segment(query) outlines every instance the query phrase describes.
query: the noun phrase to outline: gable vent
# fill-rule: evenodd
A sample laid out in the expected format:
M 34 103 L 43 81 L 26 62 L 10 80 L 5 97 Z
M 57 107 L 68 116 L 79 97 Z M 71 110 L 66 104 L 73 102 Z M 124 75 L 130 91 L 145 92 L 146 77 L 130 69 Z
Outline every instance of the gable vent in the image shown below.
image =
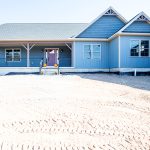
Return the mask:
M 150 21 L 143 15 L 142 15 L 135 21 Z
M 104 14 L 107 15 L 118 15 L 111 9 L 110 9 Z

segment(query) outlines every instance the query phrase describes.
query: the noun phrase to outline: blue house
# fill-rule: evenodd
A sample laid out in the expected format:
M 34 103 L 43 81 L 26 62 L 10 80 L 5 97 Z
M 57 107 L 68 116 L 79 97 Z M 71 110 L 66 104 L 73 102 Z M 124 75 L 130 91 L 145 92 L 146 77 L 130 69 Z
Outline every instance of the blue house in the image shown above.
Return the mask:
M 90 24 L 84 23 L 12 23 L 4 24 L 0 25 L 0 72 L 34 72 L 38 70 L 40 65 L 41 59 L 47 65 L 42 69 L 53 69 L 55 64 L 59 64 L 61 72 L 98 72 L 102 71 L 107 72 L 129 72 L 133 71 L 148 72 L 150 71 L 150 18 L 143 12 L 140 13 L 133 18 L 127 22 L 125 18 L 121 15 L 114 9 L 115 8 L 110 7 L 99 16 Z

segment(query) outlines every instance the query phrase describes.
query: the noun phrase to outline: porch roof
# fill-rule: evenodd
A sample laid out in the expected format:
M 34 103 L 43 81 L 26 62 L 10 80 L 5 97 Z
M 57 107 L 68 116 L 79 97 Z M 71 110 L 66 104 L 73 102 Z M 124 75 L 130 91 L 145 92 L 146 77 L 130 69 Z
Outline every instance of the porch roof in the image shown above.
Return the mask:
M 88 24 L 86 23 L 6 23 L 8 24 L 4 24 L 0 25 L 0 41 L 7 40 L 28 40 L 61 40 L 70 38 L 74 36 L 79 32 L 85 28 Z

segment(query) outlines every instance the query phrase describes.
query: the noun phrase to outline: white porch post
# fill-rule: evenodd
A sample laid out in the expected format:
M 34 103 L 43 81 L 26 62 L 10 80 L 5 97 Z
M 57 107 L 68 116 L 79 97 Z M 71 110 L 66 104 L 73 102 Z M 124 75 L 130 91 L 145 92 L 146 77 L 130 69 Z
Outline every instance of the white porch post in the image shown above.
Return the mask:
M 28 42 L 27 44 L 27 50 L 26 48 L 27 52 L 27 67 L 30 67 L 30 47 Z
M 75 67 L 75 42 L 73 42 L 72 44 L 72 48 L 71 57 L 72 55 L 71 60 L 71 66 L 74 67 Z
M 27 51 L 27 67 L 30 67 L 30 51 L 35 45 L 36 44 L 32 44 L 30 47 L 30 43 L 27 43 L 25 46 L 24 44 L 22 45 Z

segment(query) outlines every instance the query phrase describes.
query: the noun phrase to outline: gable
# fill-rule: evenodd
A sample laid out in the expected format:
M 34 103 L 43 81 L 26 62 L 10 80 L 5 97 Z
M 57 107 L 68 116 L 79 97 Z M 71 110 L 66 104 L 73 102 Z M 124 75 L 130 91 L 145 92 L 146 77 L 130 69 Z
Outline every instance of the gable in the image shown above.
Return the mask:
M 119 30 L 125 25 L 125 23 L 115 15 L 104 15 L 100 18 L 85 30 L 76 37 L 79 38 L 108 38 L 118 31 Z
M 149 16 L 148 16 L 143 12 L 140 13 L 132 19 L 121 29 L 115 34 L 128 32 L 129 33 L 144 33 L 142 34 L 150 33 L 150 20 Z
M 150 33 L 150 23 L 149 23 L 146 21 L 134 21 L 133 23 L 124 30 L 122 31 L 125 32 L 140 33 Z

